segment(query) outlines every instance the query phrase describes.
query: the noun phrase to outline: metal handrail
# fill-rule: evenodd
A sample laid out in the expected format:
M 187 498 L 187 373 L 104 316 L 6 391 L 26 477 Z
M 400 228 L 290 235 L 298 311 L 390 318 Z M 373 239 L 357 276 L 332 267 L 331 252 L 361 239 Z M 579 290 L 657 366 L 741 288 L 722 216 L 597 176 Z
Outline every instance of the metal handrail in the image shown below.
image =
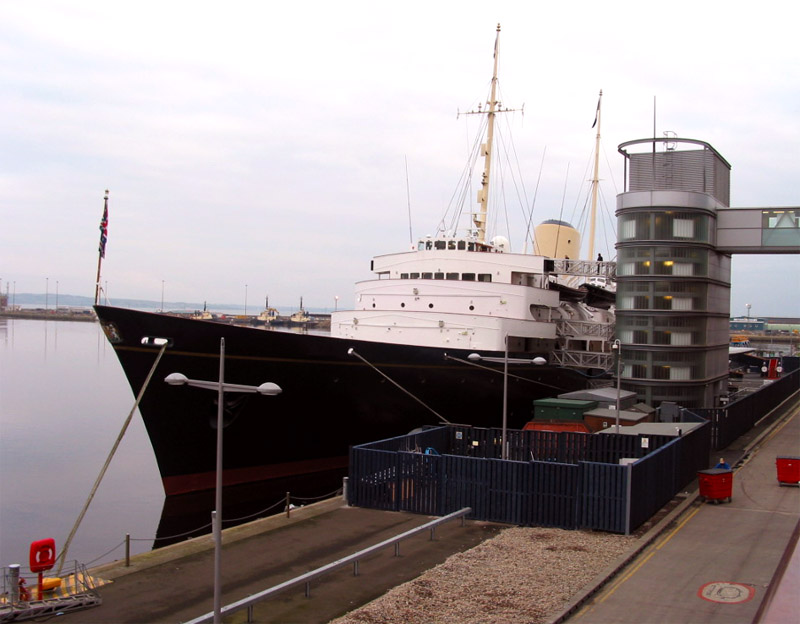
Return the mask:
M 461 518 L 463 526 L 465 516 L 473 512 L 469 506 L 458 511 L 449 514 L 357 552 L 282 583 L 225 606 L 221 610 L 221 616 L 228 616 L 240 610 L 247 608 L 248 612 L 247 622 L 253 622 L 253 609 L 256 604 L 270 598 L 283 591 L 301 584 L 306 584 L 305 593 L 306 597 L 310 596 L 310 581 L 350 564 L 354 565 L 354 576 L 358 575 L 358 561 L 391 545 L 395 545 L 395 556 L 399 556 L 399 544 L 402 540 L 427 530 L 431 530 L 431 540 L 434 540 L 434 532 L 436 527 L 454 519 Z M 214 612 L 209 612 L 204 615 L 189 621 L 185 624 L 199 624 L 213 621 Z

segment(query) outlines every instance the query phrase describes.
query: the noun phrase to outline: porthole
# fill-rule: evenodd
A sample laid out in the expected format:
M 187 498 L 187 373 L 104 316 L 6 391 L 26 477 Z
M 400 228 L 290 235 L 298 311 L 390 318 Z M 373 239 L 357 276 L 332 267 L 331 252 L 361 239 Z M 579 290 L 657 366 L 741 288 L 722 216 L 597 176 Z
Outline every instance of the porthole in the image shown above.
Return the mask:
M 402 309 L 403 308 L 405 307 L 405 303 L 402 303 L 400 304 Z
M 470 305 L 469 308 L 470 311 L 473 311 L 474 309 L 474 305 Z
M 376 305 L 374 302 L 372 305 L 372 308 L 375 308 L 376 306 Z
M 429 303 L 428 306 L 431 310 L 434 306 L 434 304 L 433 303 Z

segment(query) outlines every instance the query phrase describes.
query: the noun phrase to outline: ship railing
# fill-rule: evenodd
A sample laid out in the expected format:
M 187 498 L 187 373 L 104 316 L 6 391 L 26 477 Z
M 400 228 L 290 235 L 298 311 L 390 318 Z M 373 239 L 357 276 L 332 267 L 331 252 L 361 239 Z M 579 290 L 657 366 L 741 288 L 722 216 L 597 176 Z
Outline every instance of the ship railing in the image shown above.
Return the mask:
M 258 603 L 271 598 L 283 591 L 301 585 L 305 585 L 305 596 L 310 597 L 310 585 L 312 581 L 324 575 L 352 564 L 354 577 L 359 575 L 359 561 L 390 546 L 394 546 L 395 556 L 399 557 L 400 541 L 426 531 L 430 531 L 430 541 L 435 540 L 435 528 L 454 519 L 460 519 L 463 527 L 466 516 L 472 513 L 471 507 L 465 507 L 460 510 L 439 518 L 333 562 L 238 601 L 222 607 L 220 615 L 225 617 L 247 608 L 247 617 L 246 622 L 250 623 L 254 622 L 254 608 Z M 185 623 L 189 624 L 199 624 L 213 621 L 214 612 L 211 612 Z
M 583 321 L 559 320 L 556 325 L 557 334 L 561 336 L 568 336 L 576 338 L 585 337 L 599 338 L 605 340 L 610 340 L 614 333 L 614 323 L 595 323 Z
M 616 262 L 606 261 L 574 260 L 570 259 L 553 259 L 554 265 L 552 273 L 563 275 L 570 275 L 590 277 L 602 277 L 612 279 L 616 279 Z
M 571 368 L 593 368 L 606 370 L 610 370 L 613 364 L 613 354 L 607 353 L 586 351 L 570 350 L 557 350 L 552 353 L 553 359 L 553 363 L 560 366 Z

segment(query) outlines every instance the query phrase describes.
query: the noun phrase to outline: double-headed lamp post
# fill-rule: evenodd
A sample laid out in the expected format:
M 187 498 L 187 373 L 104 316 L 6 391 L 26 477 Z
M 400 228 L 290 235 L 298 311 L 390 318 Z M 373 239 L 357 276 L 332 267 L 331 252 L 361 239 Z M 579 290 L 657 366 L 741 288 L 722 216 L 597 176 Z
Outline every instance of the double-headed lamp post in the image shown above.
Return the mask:
M 617 379 L 616 398 L 616 433 L 619 434 L 620 420 L 620 406 L 621 384 L 621 375 L 620 371 L 621 365 L 621 343 L 619 339 L 615 339 L 612 345 L 612 350 L 614 351 L 616 358 L 616 375 Z
M 508 365 L 507 336 L 506 338 L 506 345 L 505 356 L 501 358 L 484 357 L 476 353 L 472 353 L 466 358 L 471 362 L 487 361 L 492 362 L 502 362 L 504 366 L 503 371 L 503 392 L 501 442 L 501 459 L 507 459 L 507 395 L 508 389 L 507 385 L 508 373 Z
M 216 454 L 215 509 L 212 513 L 212 519 L 215 549 L 214 566 L 214 624 L 221 624 L 221 561 L 222 539 L 221 526 L 222 522 L 223 424 L 224 402 L 224 392 L 258 393 L 264 395 L 274 396 L 280 394 L 283 390 L 276 384 L 269 382 L 256 386 L 228 383 L 224 383 L 225 338 L 220 338 L 220 349 L 219 378 L 218 382 L 190 379 L 180 373 L 173 373 L 167 376 L 164 381 L 172 386 L 185 385 L 218 391 L 218 400 Z

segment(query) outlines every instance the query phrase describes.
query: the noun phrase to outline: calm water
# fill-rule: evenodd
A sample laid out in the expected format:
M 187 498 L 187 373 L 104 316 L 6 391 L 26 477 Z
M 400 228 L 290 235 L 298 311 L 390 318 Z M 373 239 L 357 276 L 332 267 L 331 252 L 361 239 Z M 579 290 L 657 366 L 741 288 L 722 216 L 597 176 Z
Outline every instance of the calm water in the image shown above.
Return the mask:
M 135 399 L 115 355 L 96 323 L 0 319 L 0 567 L 17 562 L 27 567 L 30 541 L 53 537 L 60 553 Z M 124 548 L 120 545 L 128 532 L 132 539 L 132 554 L 152 549 L 165 498 L 150 443 L 137 411 L 69 549 L 67 558 L 95 564 L 124 557 Z

